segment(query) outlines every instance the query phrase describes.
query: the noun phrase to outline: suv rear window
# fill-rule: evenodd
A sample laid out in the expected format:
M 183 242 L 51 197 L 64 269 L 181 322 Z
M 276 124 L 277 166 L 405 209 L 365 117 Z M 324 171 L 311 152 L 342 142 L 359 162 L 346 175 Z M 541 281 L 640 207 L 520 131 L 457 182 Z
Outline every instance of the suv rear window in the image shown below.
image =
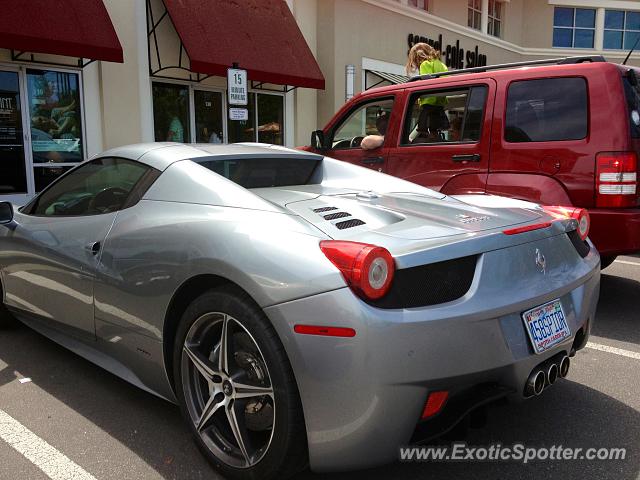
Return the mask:
M 630 125 L 631 138 L 640 138 L 640 87 L 638 78 L 633 70 L 629 70 L 623 77 L 623 81 L 626 99 Z
M 535 142 L 573 140 L 583 139 L 587 136 L 588 124 L 588 101 L 586 81 L 582 78 L 560 78 L 519 81 L 510 84 L 508 91 L 506 119 L 504 136 L 507 142 Z

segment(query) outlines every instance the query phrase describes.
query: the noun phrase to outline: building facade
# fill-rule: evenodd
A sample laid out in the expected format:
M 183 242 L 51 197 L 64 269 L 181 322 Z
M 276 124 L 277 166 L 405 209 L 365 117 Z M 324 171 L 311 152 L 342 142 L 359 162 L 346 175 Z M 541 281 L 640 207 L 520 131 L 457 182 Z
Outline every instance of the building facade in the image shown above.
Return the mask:
M 77 50 L 72 56 L 63 48 L 53 51 L 45 34 L 42 49 L 35 39 L 24 48 L 17 48 L 6 31 L 13 26 L 0 25 L 0 65 L 0 198 L 21 204 L 69 168 L 103 150 L 128 143 L 163 141 L 208 142 L 260 141 L 290 146 L 308 144 L 310 132 L 324 125 L 347 99 L 365 89 L 406 80 L 404 65 L 409 47 L 417 41 L 427 41 L 439 49 L 450 69 L 576 55 L 604 55 L 609 61 L 622 62 L 640 37 L 640 0 L 286 0 L 248 0 L 246 8 L 258 9 L 267 4 L 283 4 L 296 25 L 295 32 L 286 18 L 269 32 L 269 19 L 259 14 L 262 24 L 252 24 L 249 17 L 227 9 L 226 0 L 89 0 L 103 5 L 121 48 L 121 56 L 105 47 L 92 51 Z M 232 62 L 249 71 L 248 120 L 229 121 L 227 79 L 222 67 Z M 276 62 L 288 75 L 279 76 L 258 65 Z M 65 21 L 92 22 L 78 14 L 64 15 Z M 640 65 L 640 51 L 631 55 L 628 64 Z M 62 0 L 58 4 L 73 7 L 83 0 Z M 288 38 L 299 35 L 305 45 L 292 45 Z M 209 43 L 198 44 L 200 38 L 209 35 Z M 176 11 L 179 6 L 190 5 L 192 10 Z M 75 25 L 54 26 L 72 31 Z M 221 59 L 230 50 L 237 56 Z

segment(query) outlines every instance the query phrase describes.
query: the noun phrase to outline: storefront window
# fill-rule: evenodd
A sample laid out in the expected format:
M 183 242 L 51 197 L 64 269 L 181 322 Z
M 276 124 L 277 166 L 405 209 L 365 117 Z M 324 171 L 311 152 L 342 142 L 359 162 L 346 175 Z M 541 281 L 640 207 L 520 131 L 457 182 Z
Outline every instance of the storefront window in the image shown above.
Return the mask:
M 284 124 L 284 97 L 277 95 L 257 94 L 258 110 L 258 142 L 282 145 L 284 144 L 283 138 Z
M 196 138 L 196 142 L 201 143 L 224 143 L 224 131 L 223 120 L 222 93 L 210 91 L 194 90 L 194 101 Z
M 190 142 L 189 115 L 189 90 L 187 86 L 182 85 L 159 83 L 153 82 L 153 100 L 154 122 L 155 140 L 160 141 L 183 142 Z
M 25 155 L 23 137 L 22 117 L 18 72 L 0 71 L 0 194 L 27 193 L 27 182 L 25 162 Z
M 554 14 L 553 47 L 576 48 L 593 48 L 595 35 L 595 9 L 555 7 Z
M 32 147 L 34 164 L 67 163 L 79 162 L 83 160 L 82 127 L 79 76 L 74 73 L 28 69 L 27 74 L 28 96 Z
M 613 10 L 606 10 L 605 15 L 604 46 L 605 49 L 621 49 L 630 50 L 634 45 L 640 36 L 640 12 L 623 11 Z
M 248 105 L 245 107 L 248 111 L 248 121 L 236 121 L 228 120 L 228 131 L 229 143 L 246 142 L 255 142 L 255 94 L 250 92 L 248 100 Z

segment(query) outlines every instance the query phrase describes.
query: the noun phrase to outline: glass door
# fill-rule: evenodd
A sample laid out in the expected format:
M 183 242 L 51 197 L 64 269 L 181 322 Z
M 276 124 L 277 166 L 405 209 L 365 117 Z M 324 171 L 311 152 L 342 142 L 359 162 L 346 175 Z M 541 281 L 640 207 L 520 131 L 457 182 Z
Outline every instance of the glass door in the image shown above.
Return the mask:
M 226 139 L 224 137 L 223 108 L 223 97 L 222 92 L 216 91 L 198 90 L 194 90 L 195 133 L 195 139 L 197 143 L 224 143 Z
M 20 87 L 18 72 L 0 70 L 0 200 L 20 201 L 20 197 L 25 197 L 28 192 L 23 125 L 21 104 Z

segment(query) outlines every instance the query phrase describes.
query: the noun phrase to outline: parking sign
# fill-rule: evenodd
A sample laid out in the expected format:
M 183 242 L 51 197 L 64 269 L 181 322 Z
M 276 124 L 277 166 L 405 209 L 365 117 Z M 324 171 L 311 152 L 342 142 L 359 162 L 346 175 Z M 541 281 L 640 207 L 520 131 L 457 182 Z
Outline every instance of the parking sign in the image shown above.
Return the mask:
M 248 101 L 247 74 L 246 70 L 241 69 L 229 68 L 228 71 L 228 101 L 229 105 L 247 105 Z

